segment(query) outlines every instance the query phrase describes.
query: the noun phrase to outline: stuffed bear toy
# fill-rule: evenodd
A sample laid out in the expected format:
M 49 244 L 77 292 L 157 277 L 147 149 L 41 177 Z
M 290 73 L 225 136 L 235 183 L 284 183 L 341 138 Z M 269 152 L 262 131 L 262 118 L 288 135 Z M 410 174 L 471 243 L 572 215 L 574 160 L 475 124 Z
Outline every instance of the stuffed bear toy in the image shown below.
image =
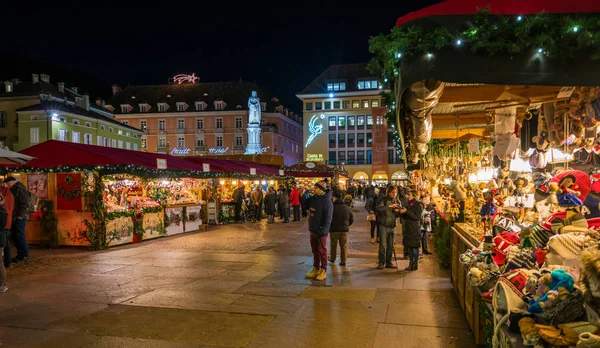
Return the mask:
M 547 156 L 547 152 L 550 148 L 550 144 L 548 140 L 548 136 L 546 132 L 542 131 L 538 136 L 533 136 L 532 140 L 536 146 L 532 154 L 529 158 L 529 163 L 532 168 L 546 168 L 548 161 Z

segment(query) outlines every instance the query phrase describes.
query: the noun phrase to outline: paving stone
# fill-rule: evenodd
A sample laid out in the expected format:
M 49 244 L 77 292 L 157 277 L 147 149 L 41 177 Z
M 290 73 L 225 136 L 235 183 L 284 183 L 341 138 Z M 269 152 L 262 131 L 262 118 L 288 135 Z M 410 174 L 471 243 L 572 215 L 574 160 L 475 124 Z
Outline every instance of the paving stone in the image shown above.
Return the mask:
M 147 266 L 143 265 L 135 265 L 123 267 L 116 270 L 104 273 L 106 275 L 135 276 L 143 277 L 144 276 L 153 276 L 170 271 L 170 267 L 152 266 Z
M 270 315 L 293 315 L 307 300 L 300 298 L 278 297 L 248 295 L 244 295 L 222 310 L 235 313 L 246 313 Z
M 244 347 L 251 341 L 273 320 L 273 316 L 254 315 L 162 308 L 156 308 L 129 306 L 112 306 L 104 310 L 81 318 L 70 323 L 80 332 L 102 336 L 112 336 L 130 338 L 161 340 L 179 343 L 201 344 L 230 347 Z
M 85 346 L 95 341 L 99 340 L 99 337 L 93 335 L 85 334 L 73 335 L 72 333 L 60 331 L 21 328 L 0 326 L 0 347 L 23 348 L 77 348 Z
M 170 269 L 166 271 L 156 274 L 157 277 L 186 278 L 191 279 L 203 279 L 212 278 L 227 271 L 223 269 L 218 269 L 212 268 L 206 267 L 208 268 L 180 268 Z
M 136 258 L 143 258 L 145 259 L 150 258 L 166 260 L 171 259 L 182 259 L 186 260 L 186 259 L 190 260 L 195 258 L 201 255 L 197 252 L 180 250 L 153 250 L 139 254 L 133 257 Z
M 219 293 L 232 293 L 236 290 L 241 287 L 249 281 L 243 280 L 239 281 L 231 280 L 225 280 L 203 279 L 198 279 L 181 287 L 180 289 L 185 290 L 207 290 Z
M 398 347 L 400 341 L 403 348 L 475 348 L 474 340 L 467 330 L 438 328 L 434 327 L 426 327 L 402 325 L 383 324 L 379 324 L 373 347 L 382 348 L 388 347 L 393 348 Z
M 51 327 L 53 323 L 66 319 L 77 318 L 86 314 L 102 310 L 108 306 L 103 304 L 87 303 L 79 302 L 66 296 L 62 296 L 51 301 L 45 301 L 43 304 L 39 303 L 30 303 L 2 310 L 0 317 L 0 327 L 5 326 L 38 329 L 47 329 Z
M 195 348 L 206 347 L 198 344 L 176 343 L 162 340 L 155 340 L 149 339 L 117 337 L 109 336 L 104 336 L 82 348 Z
M 157 276 L 151 276 L 147 277 L 143 277 L 132 281 L 127 284 L 141 287 L 145 287 L 153 289 L 164 288 L 179 288 L 185 285 L 189 284 L 194 281 L 194 279 L 184 278 L 169 277 Z
M 302 292 L 298 297 L 320 299 L 335 299 L 357 301 L 372 301 L 374 298 L 376 293 L 376 289 L 358 289 L 334 287 L 317 287 L 311 286 Z
M 234 291 L 234 293 L 258 295 L 268 296 L 272 296 L 277 297 L 277 296 L 288 297 L 296 297 L 309 286 L 306 284 L 290 284 L 278 282 L 267 282 L 263 280 L 259 282 L 249 282 L 241 287 Z
M 429 279 L 425 278 L 404 278 L 403 289 L 408 290 L 433 291 L 439 291 L 444 290 L 451 291 L 453 288 L 450 279 L 444 278 Z
M 154 291 L 144 294 L 123 303 L 127 305 L 154 307 L 179 308 L 184 309 L 211 310 L 221 310 L 226 306 L 231 304 L 244 295 L 238 294 L 222 294 L 211 292 L 191 290 L 158 289 Z
M 428 326 L 442 328 L 450 328 L 467 329 L 468 325 L 461 308 L 457 307 L 442 306 L 434 302 L 417 301 L 411 302 L 406 301 L 399 303 L 390 303 L 387 316 L 386 323 L 423 326 Z M 434 292 L 428 292 L 430 295 Z
M 262 270 L 254 269 L 249 269 L 245 270 L 227 270 L 210 277 L 209 279 L 220 280 L 240 280 L 255 281 L 259 281 L 271 274 L 271 272 Z

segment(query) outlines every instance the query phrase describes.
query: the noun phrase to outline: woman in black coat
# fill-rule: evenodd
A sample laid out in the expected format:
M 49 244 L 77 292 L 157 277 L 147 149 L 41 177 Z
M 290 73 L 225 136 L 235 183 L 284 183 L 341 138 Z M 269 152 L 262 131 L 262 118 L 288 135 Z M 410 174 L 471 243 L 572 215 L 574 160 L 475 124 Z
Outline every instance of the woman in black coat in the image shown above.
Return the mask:
M 422 203 L 416 200 L 416 190 L 410 190 L 407 195 L 408 202 L 407 207 L 403 207 L 400 211 L 402 218 L 402 225 L 403 241 L 404 247 L 408 249 L 408 254 L 410 259 L 410 263 L 406 270 L 410 271 L 414 271 L 418 269 L 419 249 L 421 245 L 421 219 L 423 208 Z
M 378 194 L 377 189 L 372 186 L 368 191 L 366 200 L 365 207 L 368 213 L 374 213 L 376 218 L 375 209 L 377 204 L 378 198 L 377 200 Z M 371 243 L 376 243 L 375 236 L 375 231 L 377 228 L 377 242 L 379 242 L 379 226 L 376 220 L 370 222 L 370 227 Z
M 268 219 L 268 223 L 273 223 L 274 221 L 275 207 L 278 202 L 278 197 L 276 192 L 274 188 L 273 187 L 269 187 L 268 192 L 265 197 L 264 199 L 265 209 Z

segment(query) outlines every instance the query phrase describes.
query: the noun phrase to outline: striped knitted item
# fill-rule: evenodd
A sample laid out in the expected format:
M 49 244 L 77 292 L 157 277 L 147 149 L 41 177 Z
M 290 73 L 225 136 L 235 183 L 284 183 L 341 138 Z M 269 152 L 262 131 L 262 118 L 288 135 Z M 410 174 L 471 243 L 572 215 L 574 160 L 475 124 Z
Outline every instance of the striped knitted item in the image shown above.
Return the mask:
M 549 230 L 545 228 L 540 225 L 536 224 L 531 229 L 531 240 L 533 241 L 537 248 L 542 248 L 547 246 L 549 238 L 554 235 L 551 230 Z
M 507 265 L 505 269 L 505 272 L 515 269 L 523 268 L 528 269 L 537 269 L 536 258 L 531 249 L 527 248 L 522 249 L 515 245 L 508 248 L 507 261 Z
M 583 233 L 567 233 L 569 234 L 556 235 L 550 238 L 548 243 L 549 253 L 555 253 L 564 259 L 575 259 L 580 255 L 582 251 L 597 244 L 597 240 Z

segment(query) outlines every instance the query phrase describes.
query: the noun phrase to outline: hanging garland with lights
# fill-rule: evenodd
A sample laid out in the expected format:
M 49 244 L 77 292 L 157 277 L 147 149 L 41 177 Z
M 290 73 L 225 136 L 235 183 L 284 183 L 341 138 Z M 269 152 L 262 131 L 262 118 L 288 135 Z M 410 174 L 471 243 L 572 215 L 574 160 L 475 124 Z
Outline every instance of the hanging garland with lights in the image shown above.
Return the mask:
M 451 47 L 468 47 L 473 53 L 489 56 L 502 54 L 511 58 L 528 54 L 539 55 L 552 62 L 563 64 L 574 60 L 579 57 L 585 57 L 592 60 L 600 60 L 600 52 L 596 49 L 600 41 L 600 22 L 597 17 L 576 15 L 551 15 L 547 13 L 540 13 L 528 16 L 522 15 L 512 17 L 491 15 L 488 8 L 476 12 L 474 23 L 466 23 L 461 30 L 452 31 L 445 27 L 426 29 L 418 26 L 394 27 L 388 35 L 383 34 L 369 39 L 370 51 L 373 55 L 368 67 L 371 72 L 380 76 L 382 87 L 390 91 L 382 93 L 383 104 L 390 109 L 385 116 L 389 124 L 396 125 L 396 85 L 399 74 L 398 65 L 400 60 L 409 60 L 423 55 L 428 59 L 435 59 L 436 52 Z M 400 153 L 403 140 L 394 129 L 394 143 Z

